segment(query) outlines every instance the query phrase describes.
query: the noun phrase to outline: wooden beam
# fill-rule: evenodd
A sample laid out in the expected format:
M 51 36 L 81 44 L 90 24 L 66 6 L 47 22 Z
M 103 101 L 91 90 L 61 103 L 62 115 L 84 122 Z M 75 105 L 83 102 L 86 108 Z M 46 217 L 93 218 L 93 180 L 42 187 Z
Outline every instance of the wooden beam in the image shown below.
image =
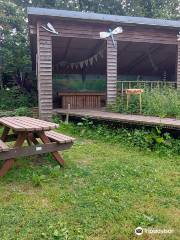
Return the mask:
M 156 29 L 152 27 L 147 28 L 143 26 L 123 26 L 123 33 L 119 34 L 115 36 L 115 40 L 119 41 L 132 42 L 145 42 L 149 43 L 170 44 L 177 44 L 176 38 L 177 32 L 177 30 L 164 29 L 160 28 L 161 29 Z M 58 32 L 61 33 L 61 37 L 70 37 L 81 38 L 96 39 L 100 39 L 100 37 L 99 33 L 102 31 L 107 31 L 108 27 L 108 25 L 104 25 L 102 24 L 98 25 L 95 23 L 89 23 L 66 21 L 56 21 L 53 25 Z
M 51 121 L 52 117 L 52 106 L 53 102 L 52 97 L 52 38 L 50 33 L 46 31 L 41 27 L 41 23 L 37 22 L 37 52 L 38 72 L 38 95 L 39 113 L 39 117 L 44 120 Z
M 30 35 L 32 35 L 35 34 L 33 35 L 37 34 L 37 31 L 36 26 L 32 25 L 29 25 L 29 29 Z
M 177 31 L 178 30 L 174 29 L 154 28 L 153 26 L 149 27 L 141 26 L 134 26 L 130 25 L 132 26 L 123 26 L 123 30 L 124 30 L 122 34 L 118 34 L 115 38 L 117 41 L 142 42 L 155 43 L 166 44 L 170 44 L 177 45 L 177 38 L 176 40 Z M 53 25 L 56 30 L 60 33 L 60 37 L 70 37 L 81 38 L 96 39 L 100 39 L 99 32 L 103 31 L 107 31 L 109 24 L 103 24 L 91 23 L 75 21 L 65 21 L 61 19 L 62 20 L 57 20 L 53 21 Z M 34 28 L 32 26 L 31 30 L 34 35 L 35 33 Z M 45 24 L 48 22 L 46 21 L 42 21 L 41 24 Z M 53 36 L 53 34 L 50 35 Z
M 117 41 L 115 41 L 115 44 L 116 46 L 114 46 L 111 38 L 110 38 L 108 39 L 107 40 L 107 104 L 111 104 L 115 102 L 116 100 L 117 94 Z
M 17 158 L 21 157 L 37 155 L 38 154 L 42 154 L 52 152 L 65 150 L 70 148 L 73 144 L 74 143 L 66 143 L 62 144 L 54 143 L 49 143 L 45 144 L 41 144 L 34 146 L 34 145 L 26 147 L 13 148 L 8 151 L 0 153 L 0 160 L 4 160 L 13 158 Z

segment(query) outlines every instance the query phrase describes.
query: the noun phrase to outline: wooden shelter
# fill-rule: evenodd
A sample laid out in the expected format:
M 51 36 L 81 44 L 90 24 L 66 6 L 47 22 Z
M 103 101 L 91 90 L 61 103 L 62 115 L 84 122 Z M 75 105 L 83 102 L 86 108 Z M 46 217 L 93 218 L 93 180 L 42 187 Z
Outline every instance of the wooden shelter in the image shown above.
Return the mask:
M 54 73 L 63 74 L 69 74 L 78 73 L 82 75 L 82 79 L 87 74 L 106 74 L 107 81 L 105 98 L 107 104 L 115 102 L 117 94 L 117 80 L 119 74 L 130 74 L 155 76 L 162 76 L 165 71 L 168 75 L 168 81 L 176 82 L 178 88 L 180 88 L 180 36 L 178 36 L 180 29 L 180 22 L 176 21 L 136 17 L 132 17 L 90 13 L 62 10 L 39 8 L 28 8 L 28 16 L 30 32 L 30 37 L 33 66 L 36 71 L 38 79 L 38 90 L 39 110 L 40 118 L 46 120 L 50 120 L 52 116 L 53 104 L 53 94 L 52 89 L 53 81 L 52 77 Z M 100 32 L 106 32 L 120 26 L 124 31 L 114 36 L 114 44 L 111 37 L 100 39 Z M 93 93 L 92 96 L 98 96 L 98 98 L 90 98 L 92 94 L 86 94 L 85 106 L 94 106 L 90 101 L 97 101 L 97 107 L 100 104 L 97 99 L 101 100 L 102 94 Z M 82 101 L 81 96 L 78 100 L 75 98 L 71 98 L 74 104 L 78 101 Z M 67 100 L 67 92 L 65 95 Z

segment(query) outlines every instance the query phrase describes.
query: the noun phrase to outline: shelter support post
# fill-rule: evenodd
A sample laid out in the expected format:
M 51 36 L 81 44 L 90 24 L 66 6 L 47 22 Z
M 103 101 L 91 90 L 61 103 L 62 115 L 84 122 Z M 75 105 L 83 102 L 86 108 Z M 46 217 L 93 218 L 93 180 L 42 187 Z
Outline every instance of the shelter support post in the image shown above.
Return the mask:
M 177 43 L 177 69 L 176 67 L 177 71 L 177 89 L 180 89 L 180 38 Z
M 116 101 L 117 93 L 117 41 L 115 41 L 115 47 L 114 45 L 111 38 L 107 39 L 107 104 L 111 104 L 115 102 Z
M 38 77 L 38 95 L 39 115 L 40 119 L 46 120 L 47 121 L 51 121 L 52 117 L 53 102 L 52 97 L 52 41 L 51 34 L 43 29 L 41 23 L 37 22 L 37 63 L 38 73 L 37 71 Z

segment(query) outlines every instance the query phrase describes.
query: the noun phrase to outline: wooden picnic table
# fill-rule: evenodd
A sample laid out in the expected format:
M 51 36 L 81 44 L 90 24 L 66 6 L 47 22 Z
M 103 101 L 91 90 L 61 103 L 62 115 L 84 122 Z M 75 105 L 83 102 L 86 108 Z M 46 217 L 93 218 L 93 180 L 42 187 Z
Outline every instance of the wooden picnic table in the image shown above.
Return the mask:
M 51 153 L 55 160 L 62 166 L 64 165 L 64 161 L 58 152 L 58 151 L 67 149 L 71 147 L 75 139 L 51 130 L 58 128 L 60 126 L 54 123 L 28 117 L 2 117 L 0 120 L 0 126 L 4 127 L 2 134 L 0 138 L 0 160 L 4 161 L 2 166 L 0 170 L 0 176 L 5 175 L 7 171 L 11 169 L 14 164 L 16 158 L 27 156 L 31 156 L 33 155 L 47 153 Z M 13 147 L 9 147 L 5 142 L 15 142 Z M 26 140 L 27 142 L 26 146 L 22 146 Z

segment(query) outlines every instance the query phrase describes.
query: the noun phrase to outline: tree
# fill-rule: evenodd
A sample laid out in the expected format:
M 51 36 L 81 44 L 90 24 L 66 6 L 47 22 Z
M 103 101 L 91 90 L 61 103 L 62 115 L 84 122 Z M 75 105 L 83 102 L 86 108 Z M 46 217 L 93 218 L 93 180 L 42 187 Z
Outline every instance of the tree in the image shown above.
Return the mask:
M 7 75 L 15 81 L 18 85 L 23 86 L 24 79 L 25 73 L 30 68 L 31 64 L 30 58 L 30 54 L 28 38 L 27 29 L 26 16 L 24 11 L 14 3 L 10 2 L 0 1 L 0 10 L 1 8 L 0 16 L 0 20 L 2 28 L 3 40 L 1 44 L 0 53 L 2 60 L 2 72 L 4 76 Z
M 27 70 L 29 71 L 31 65 L 30 56 L 30 51 L 28 37 L 27 24 L 26 7 L 30 6 L 63 9 L 67 9 L 81 11 L 89 11 L 102 13 L 123 15 L 138 16 L 151 17 L 156 18 L 179 19 L 180 5 L 179 0 L 107 0 L 35 0 L 0 0 L 0 22 L 3 29 L 2 33 L 4 37 L 0 50 L 0 57 L 3 61 L 3 65 L 0 60 L 0 63 L 2 65 L 0 69 L 4 76 L 6 75 L 11 76 L 18 85 L 23 86 L 25 80 L 27 76 Z
M 129 4 L 129 8 L 128 6 L 127 13 L 128 15 L 137 16 L 141 16 L 155 18 L 173 19 L 177 19 L 180 15 L 179 16 L 180 12 L 179 9 L 180 5 L 179 0 L 145 0 L 147 1 L 141 0 L 130 0 L 126 2 L 130 3 Z

